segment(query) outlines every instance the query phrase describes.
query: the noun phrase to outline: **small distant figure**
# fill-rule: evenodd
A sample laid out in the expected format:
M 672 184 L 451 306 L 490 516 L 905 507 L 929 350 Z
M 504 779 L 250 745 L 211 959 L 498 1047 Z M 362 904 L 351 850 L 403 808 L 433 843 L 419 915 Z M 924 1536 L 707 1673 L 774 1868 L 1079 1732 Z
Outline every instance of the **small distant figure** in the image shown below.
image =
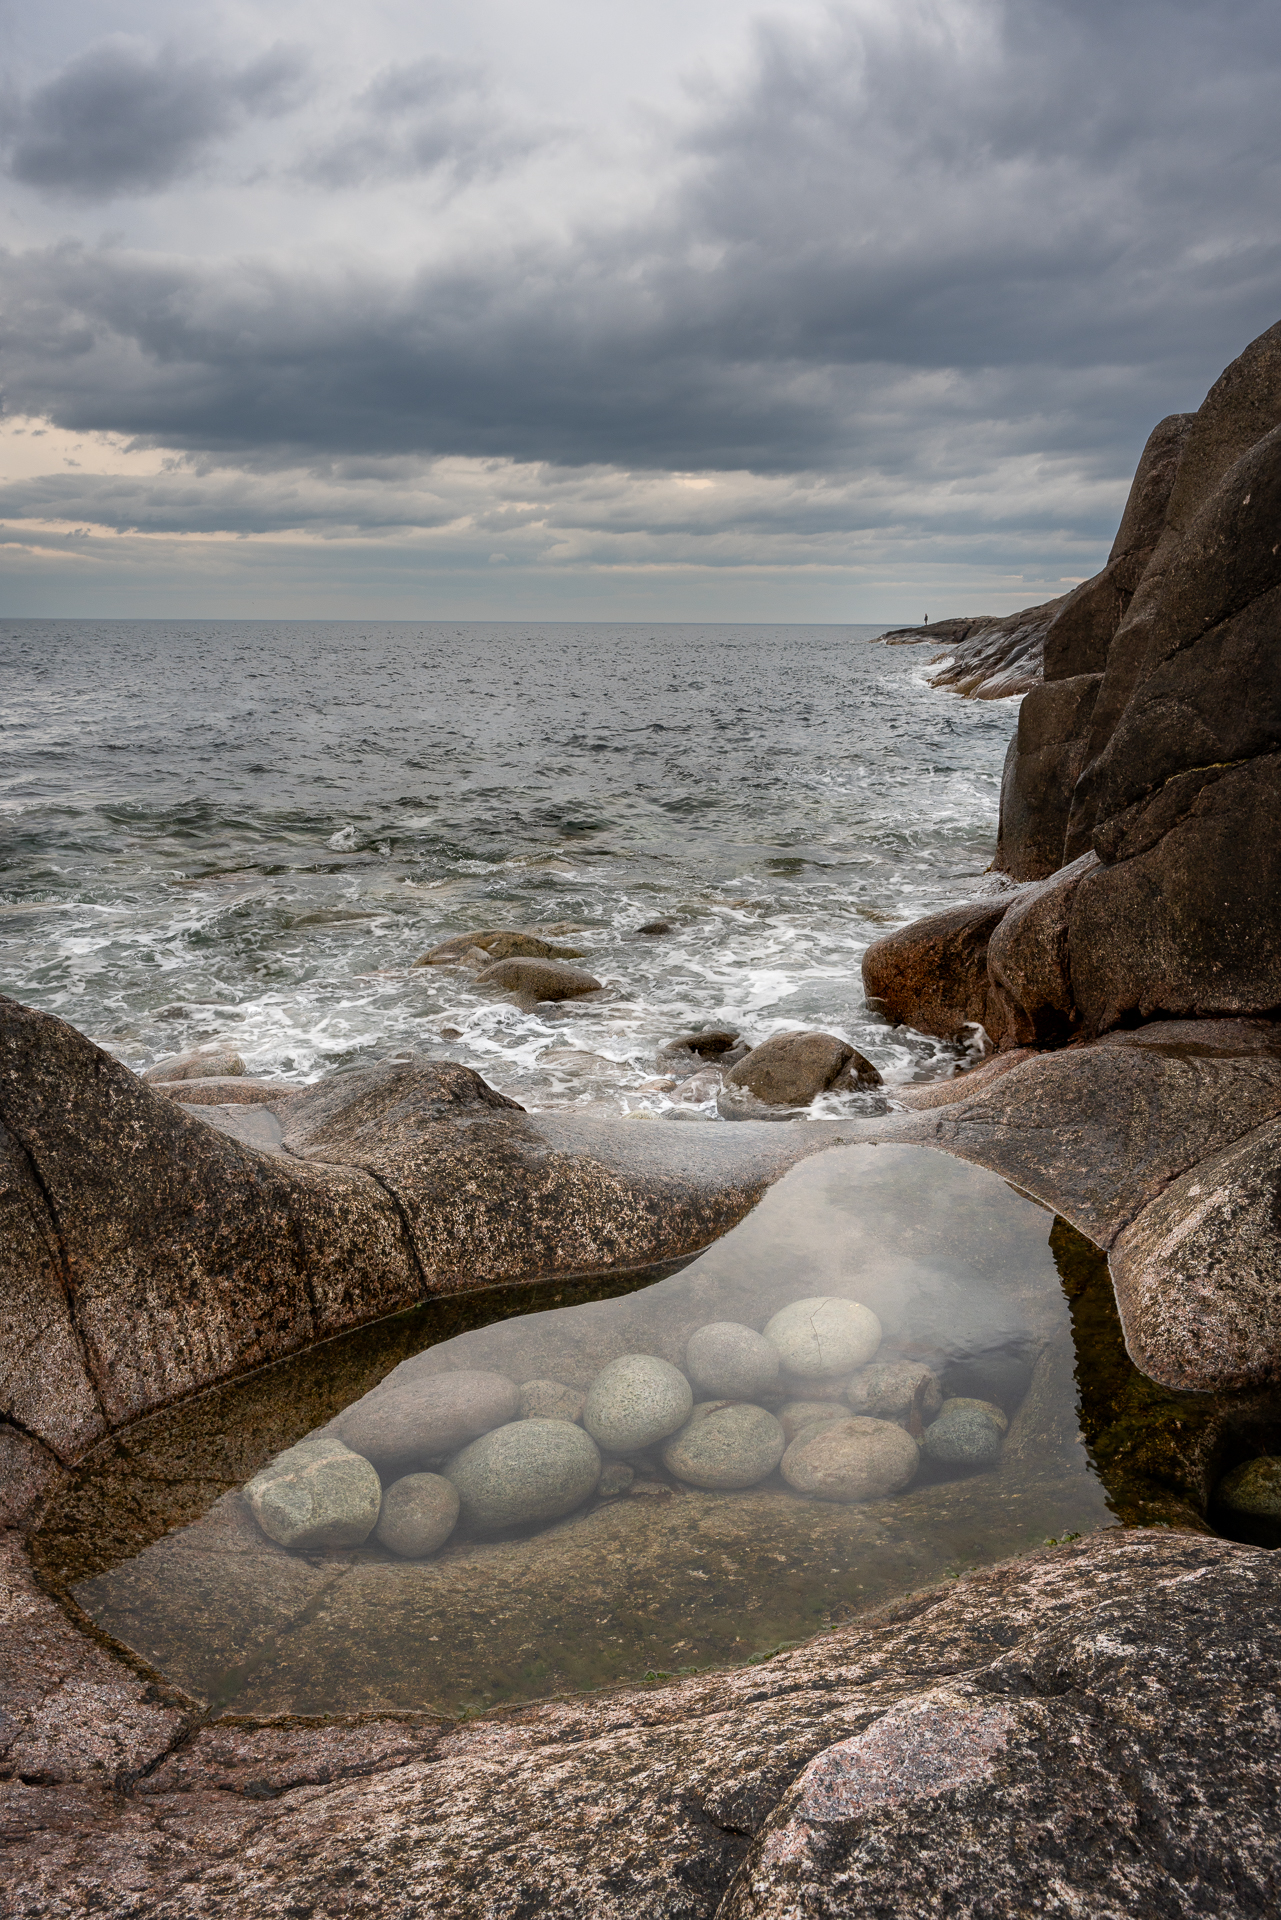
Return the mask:
M 923 624 L 929 624 L 929 615 L 925 615 Z

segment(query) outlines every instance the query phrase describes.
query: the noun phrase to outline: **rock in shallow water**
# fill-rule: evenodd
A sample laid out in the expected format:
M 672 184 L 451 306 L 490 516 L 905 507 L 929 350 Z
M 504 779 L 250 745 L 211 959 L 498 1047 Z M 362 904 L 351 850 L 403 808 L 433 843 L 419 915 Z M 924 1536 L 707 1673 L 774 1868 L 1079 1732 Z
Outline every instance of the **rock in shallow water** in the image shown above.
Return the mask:
M 795 1301 L 775 1314 L 764 1328 L 764 1336 L 777 1350 L 783 1369 L 798 1379 L 833 1379 L 869 1362 L 882 1341 L 881 1321 L 868 1307 L 841 1297 L 817 1296 Z
M 635 1472 L 631 1466 L 621 1460 L 614 1460 L 604 1466 L 596 1491 L 601 1499 L 615 1498 L 630 1491 L 635 1481 Z
M 1281 1458 L 1273 1456 L 1259 1456 L 1233 1469 L 1221 1482 L 1217 1491 L 1217 1500 L 1234 1512 L 1281 1522 Z
M 721 1490 L 748 1488 L 766 1477 L 779 1463 L 788 1441 L 780 1423 L 764 1409 L 749 1403 L 716 1400 L 696 1404 L 686 1425 L 669 1440 L 662 1453 L 663 1463 L 676 1478 L 702 1489 Z
M 497 1372 L 462 1370 L 390 1380 L 345 1411 L 333 1424 L 339 1439 L 374 1465 L 384 1480 L 393 1480 L 431 1461 L 439 1460 L 485 1432 L 518 1418 L 521 1392 L 513 1381 Z
M 848 1383 L 845 1399 L 853 1412 L 897 1421 L 918 1418 L 922 1426 L 935 1418 L 942 1406 L 942 1392 L 938 1378 L 930 1369 L 917 1362 L 901 1361 L 868 1366 L 856 1372 Z
M 644 1448 L 668 1437 L 687 1420 L 693 1405 L 693 1392 L 687 1379 L 673 1364 L 655 1356 L 630 1354 L 613 1361 L 598 1373 L 589 1387 L 582 1418 L 587 1432 L 607 1451 L 622 1453 Z
M 865 1057 L 835 1035 L 814 1031 L 779 1034 L 752 1049 L 729 1073 L 730 1082 L 772 1106 L 804 1106 L 828 1088 L 872 1087 L 881 1085 L 881 1074 Z
M 601 990 L 601 982 L 583 970 L 550 960 L 512 958 L 498 961 L 477 975 L 477 983 L 517 994 L 522 999 L 536 1003 L 561 1001 Z
M 601 1457 L 593 1439 L 579 1427 L 561 1419 L 525 1419 L 503 1426 L 470 1443 L 444 1468 L 445 1476 L 457 1491 L 464 1519 L 481 1533 L 562 1517 L 581 1504 L 596 1489 L 601 1473 Z
M 939 1417 L 925 1430 L 921 1440 L 921 1450 L 926 1457 L 937 1464 L 976 1468 L 994 1464 L 1000 1457 L 1002 1440 L 1009 1423 L 1003 1411 L 993 1403 L 967 1398 L 955 1398 L 944 1401 Z
M 519 1392 L 519 1410 L 521 1418 L 561 1419 L 576 1423 L 580 1420 L 585 1400 L 585 1393 L 583 1389 L 550 1379 L 535 1379 L 522 1383 Z
M 305 1439 L 283 1453 L 246 1484 L 244 1495 L 260 1527 L 273 1541 L 290 1550 L 361 1545 L 366 1540 L 378 1520 L 382 1494 L 379 1477 L 369 1462 L 332 1435 L 324 1434 Z
M 728 1322 L 716 1322 L 701 1327 L 691 1336 L 686 1349 L 686 1369 L 694 1384 L 709 1397 L 741 1399 L 753 1399 L 776 1383 L 780 1365 L 778 1351 L 763 1335 L 744 1325 Z
M 824 1425 L 804 1428 L 782 1456 L 782 1472 L 787 1482 L 799 1491 L 836 1501 L 852 1502 L 901 1492 L 915 1476 L 920 1456 L 916 1441 L 895 1423 L 859 1416 L 853 1416 Z
M 404 1476 L 384 1490 L 376 1532 L 379 1542 L 403 1558 L 422 1558 L 435 1551 L 451 1534 L 459 1518 L 460 1502 L 456 1488 L 440 1474 L 421 1473 Z
M 848 1410 L 838 1401 L 806 1401 L 788 1401 L 779 1410 L 776 1417 L 789 1443 L 805 1428 L 848 1418 Z

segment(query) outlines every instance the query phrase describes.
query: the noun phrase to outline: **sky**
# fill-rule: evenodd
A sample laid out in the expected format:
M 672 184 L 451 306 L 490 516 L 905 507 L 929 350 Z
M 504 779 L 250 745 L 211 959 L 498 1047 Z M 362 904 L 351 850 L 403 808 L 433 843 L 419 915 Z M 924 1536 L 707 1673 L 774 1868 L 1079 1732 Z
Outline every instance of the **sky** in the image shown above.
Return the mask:
M 361 0 L 203 0 L 3 0 L 0 21 L 0 614 L 69 617 L 903 621 L 1013 609 L 1061 594 L 1104 561 L 1146 433 L 1166 413 L 1194 408 L 1225 365 L 1281 313 L 1281 8 L 1252 0 L 787 0 L 761 7 L 730 0 Z

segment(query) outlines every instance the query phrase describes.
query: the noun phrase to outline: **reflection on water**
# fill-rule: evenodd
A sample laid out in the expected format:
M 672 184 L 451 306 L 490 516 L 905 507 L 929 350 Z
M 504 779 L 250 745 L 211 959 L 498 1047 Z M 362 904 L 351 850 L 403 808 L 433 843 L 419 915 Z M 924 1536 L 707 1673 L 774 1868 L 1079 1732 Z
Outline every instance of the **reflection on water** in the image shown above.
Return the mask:
M 451 1713 L 654 1673 L 742 1661 L 937 1578 L 1108 1522 L 1105 1494 L 1078 1438 L 1070 1320 L 1048 1241 L 1052 1217 L 992 1175 L 927 1149 L 837 1148 L 792 1170 L 744 1223 L 684 1269 L 632 1294 L 507 1318 L 412 1353 L 349 1407 L 314 1399 L 311 1436 L 264 1422 L 240 1479 L 199 1518 L 75 1585 L 75 1599 L 108 1631 L 186 1689 L 242 1716 L 430 1708 Z M 238 1392 L 210 1396 L 204 1452 L 225 1448 Z M 141 1473 L 122 1495 L 139 1507 L 156 1498 Z M 183 1477 L 154 1442 L 150 1476 Z

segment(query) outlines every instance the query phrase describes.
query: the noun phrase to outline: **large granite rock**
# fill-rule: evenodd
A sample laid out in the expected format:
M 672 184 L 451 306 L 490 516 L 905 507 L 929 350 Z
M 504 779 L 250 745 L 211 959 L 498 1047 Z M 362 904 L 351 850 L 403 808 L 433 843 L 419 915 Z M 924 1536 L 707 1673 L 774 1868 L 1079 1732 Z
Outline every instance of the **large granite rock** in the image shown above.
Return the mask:
M 863 958 L 863 980 L 868 1003 L 894 1025 L 906 1025 L 948 1039 L 957 1039 L 967 1027 L 981 1026 L 996 1040 L 1001 1031 L 987 966 L 988 943 L 1011 901 L 1004 895 L 935 914 L 871 942 Z
M 929 677 L 932 686 L 952 688 L 967 698 L 999 699 L 1026 692 L 1041 682 L 1044 650 L 1048 631 L 1065 601 L 1059 598 L 1009 615 L 943 619 L 914 628 L 892 629 L 877 637 L 887 645 L 932 644 L 938 669 Z
M 1060 1910 L 1091 1920 L 1127 1913 L 1232 1915 L 1271 1912 L 1281 1863 L 1274 1794 L 1281 1753 L 1281 1563 L 1266 1552 L 1185 1533 L 1104 1533 L 916 1596 L 752 1668 L 544 1704 L 460 1726 L 381 1719 L 292 1726 L 200 1723 L 79 1634 L 15 1561 L 7 1601 L 30 1652 L 12 1724 L 5 1816 L 7 1898 L 23 1920 L 251 1912 L 261 1920 L 346 1907 L 374 1920 L 420 1911 L 438 1920 L 490 1920 L 530 1911 L 570 1920 L 697 1920 L 800 1912 L 854 1918 L 872 1912 L 1010 1916 Z
M 1108 568 L 1061 605 L 1046 636 L 1046 681 L 1025 700 L 1006 766 L 996 865 L 1021 882 L 1065 879 L 1052 919 L 1055 953 L 1010 958 L 1012 940 L 987 923 L 989 902 L 974 903 L 972 926 L 986 931 L 982 970 L 973 951 L 963 1004 L 977 1008 L 990 985 L 998 988 L 1004 1015 L 982 1023 L 1001 1045 L 1052 1044 L 1153 1018 L 1272 1014 L 1281 1004 L 1281 673 L 1278 669 L 1281 606 L 1281 328 L 1278 323 L 1227 369 L 1196 415 L 1162 421 L 1146 449 Z M 957 1011 L 956 961 L 942 952 L 937 916 L 894 935 L 894 991 L 887 991 L 881 942 L 868 951 L 864 983 L 891 1018 L 928 1032 L 944 1032 L 939 1003 Z M 1035 912 L 1050 932 L 1040 894 Z

